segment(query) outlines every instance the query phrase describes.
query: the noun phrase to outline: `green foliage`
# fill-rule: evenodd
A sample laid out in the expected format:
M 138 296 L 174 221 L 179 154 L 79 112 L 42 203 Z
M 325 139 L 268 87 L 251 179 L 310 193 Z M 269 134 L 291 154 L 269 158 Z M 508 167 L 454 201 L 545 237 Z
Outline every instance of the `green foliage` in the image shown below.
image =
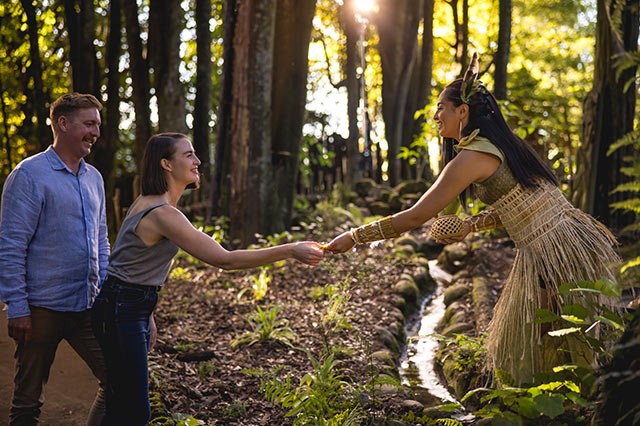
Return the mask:
M 268 289 L 268 286 L 272 279 L 272 278 L 267 272 L 269 268 L 261 267 L 259 275 L 251 275 L 252 283 L 251 288 L 244 288 L 238 292 L 237 299 L 240 300 L 244 294 L 250 289 L 253 293 L 253 301 L 259 301 L 265 296 Z
M 195 343 L 186 341 L 182 341 L 180 342 L 174 346 L 174 349 L 179 352 L 188 352 L 194 350 L 197 346 Z
M 440 352 L 445 354 L 442 358 L 443 364 L 449 357 L 453 359 L 456 370 L 461 371 L 467 371 L 479 368 L 484 360 L 486 355 L 485 342 L 485 336 L 473 337 L 462 334 L 455 334 L 450 337 L 439 335 L 435 335 L 436 338 L 442 345 Z
M 274 342 L 279 342 L 292 347 L 297 338 L 294 331 L 289 326 L 289 320 L 276 317 L 281 310 L 277 307 L 273 307 L 269 306 L 266 310 L 262 310 L 259 306 L 255 306 L 257 311 L 247 316 L 247 320 L 253 330 L 245 333 L 237 338 L 232 339 L 231 344 L 233 348 L 246 345 L 250 346 L 257 343 Z
M 352 425 L 360 425 L 365 417 L 362 409 L 357 402 L 357 391 L 345 378 L 341 371 L 337 367 L 339 361 L 335 360 L 333 354 L 330 354 L 323 359 L 315 359 L 310 352 L 306 351 L 312 365 L 312 372 L 305 374 L 297 387 L 292 386 L 291 376 L 287 375 L 284 382 L 277 379 L 274 373 L 261 377 L 261 388 L 267 400 L 289 410 L 285 417 L 294 417 L 293 425 L 343 426 Z

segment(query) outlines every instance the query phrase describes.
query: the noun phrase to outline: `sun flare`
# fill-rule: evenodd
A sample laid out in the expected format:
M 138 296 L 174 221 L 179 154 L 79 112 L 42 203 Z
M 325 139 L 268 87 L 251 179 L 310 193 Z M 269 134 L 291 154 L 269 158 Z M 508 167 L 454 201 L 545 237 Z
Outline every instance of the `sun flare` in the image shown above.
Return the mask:
M 375 1 L 373 0 L 355 0 L 355 9 L 361 12 L 367 12 L 371 11 L 374 7 Z

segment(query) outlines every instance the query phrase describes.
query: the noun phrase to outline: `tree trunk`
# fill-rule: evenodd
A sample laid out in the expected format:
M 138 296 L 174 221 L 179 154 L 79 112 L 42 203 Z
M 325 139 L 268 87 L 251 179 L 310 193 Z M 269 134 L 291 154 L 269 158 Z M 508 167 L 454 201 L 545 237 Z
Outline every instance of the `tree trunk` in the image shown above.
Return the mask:
M 609 16 L 616 4 L 610 6 L 607 0 L 598 0 L 598 16 L 596 34 L 595 72 L 593 89 L 587 96 L 584 105 L 582 131 L 582 144 L 578 153 L 578 169 L 575 178 L 573 203 L 577 206 L 590 213 L 610 227 L 617 228 L 632 223 L 634 218 L 632 214 L 621 212 L 613 212 L 609 205 L 624 198 L 624 193 L 611 194 L 612 190 L 618 185 L 628 180 L 620 171 L 625 156 L 633 155 L 631 146 L 619 149 L 610 156 L 606 155 L 610 145 L 633 129 L 635 109 L 635 83 L 624 92 L 625 82 L 635 76 L 636 68 L 626 70 L 616 79 L 614 65 L 615 55 L 622 53 L 636 51 L 638 47 L 639 15 L 637 10 L 638 0 L 628 0 L 624 3 L 620 31 L 623 40 L 618 39 Z
M 65 12 L 69 43 L 69 53 L 71 64 L 71 70 L 73 85 L 73 90 L 80 93 L 89 93 L 101 100 L 100 91 L 100 70 L 93 42 L 95 38 L 95 15 L 94 4 L 92 0 L 63 0 Z
M 231 172 L 230 213 L 230 237 L 239 239 L 243 245 L 253 240 L 255 233 L 263 233 L 267 228 L 266 223 L 272 191 L 271 101 L 273 48 L 276 0 L 242 0 L 238 8 L 238 17 L 234 39 L 234 67 L 233 96 L 231 111 L 231 161 L 233 166 Z
M 277 0 L 275 23 L 275 38 L 274 45 L 278 47 L 273 53 L 273 88 L 271 97 L 272 109 L 272 148 L 273 180 L 276 191 L 272 191 L 274 198 L 270 216 L 266 222 L 266 232 L 271 233 L 283 231 L 290 226 L 292 207 L 296 189 L 300 148 L 301 143 L 306 101 L 308 65 L 308 55 L 312 26 L 312 21 L 315 11 L 315 0 Z
M 360 81 L 358 81 L 357 68 L 359 64 L 358 43 L 359 37 L 361 44 L 363 40 L 364 24 L 358 24 L 355 18 L 355 2 L 352 0 L 346 0 L 343 5 L 339 8 L 339 17 L 345 34 L 346 54 L 345 74 L 346 78 L 347 98 L 347 109 L 349 134 L 347 140 L 347 172 L 345 176 L 345 184 L 349 187 L 351 187 L 358 174 L 360 155 L 359 146 L 358 109 L 360 98 L 361 84 L 366 84 L 364 77 L 364 68 Z
M 211 129 L 209 125 L 211 118 L 212 90 L 212 56 L 211 51 L 212 37 L 209 28 L 209 24 L 212 14 L 211 0 L 196 0 L 195 10 L 197 54 L 196 95 L 194 104 L 193 121 L 193 142 L 194 148 L 202 163 L 200 167 L 201 177 L 201 186 L 200 194 L 208 194 L 211 176 L 210 167 L 210 139 Z
M 122 5 L 125 18 L 127 39 L 129 58 L 129 69 L 132 81 L 132 100 L 134 105 L 135 115 L 135 137 L 134 156 L 137 160 L 138 167 L 139 166 L 146 142 L 151 137 L 150 100 L 150 89 L 148 61 L 143 53 L 143 47 L 139 22 L 137 5 L 135 1 L 124 1 Z
M 403 122 L 406 111 L 407 97 L 412 72 L 416 57 L 417 33 L 420 16 L 419 7 L 421 3 L 411 0 L 385 0 L 380 3 L 380 11 L 374 19 L 379 35 L 379 49 L 381 60 L 383 80 L 382 87 L 382 111 L 385 124 L 385 133 L 389 148 L 387 155 L 390 185 L 394 185 L 398 183 L 400 175 L 400 162 L 398 156 L 403 139 Z
M 27 17 L 27 24 L 29 37 L 30 57 L 31 64 L 28 69 L 28 73 L 31 77 L 33 81 L 33 90 L 34 94 L 33 99 L 30 99 L 36 109 L 37 125 L 37 136 L 40 146 L 40 150 L 43 151 L 52 143 L 52 134 L 47 123 L 48 112 L 47 109 L 48 100 L 43 88 L 42 73 L 42 61 L 40 57 L 40 50 L 38 36 L 38 25 L 36 19 L 36 11 L 32 1 L 26 0 L 21 0 L 23 8 Z
M 158 107 L 158 132 L 176 132 L 187 133 L 188 129 L 186 123 L 186 103 L 184 87 L 180 81 L 180 33 L 183 27 L 184 13 L 179 2 L 172 0 L 151 0 L 149 12 L 149 54 L 150 64 L 153 69 L 153 80 Z
M 233 41 L 235 36 L 237 21 L 237 0 L 225 0 L 224 7 L 224 13 L 223 62 L 220 95 L 217 118 L 217 130 L 214 174 L 212 178 L 211 201 L 210 205 L 211 213 L 206 216 L 210 217 L 222 215 L 229 216 L 230 161 L 231 143 L 231 108 L 233 97 L 233 65 L 235 58 Z
M 495 79 L 494 96 L 499 100 L 507 100 L 507 66 L 509 61 L 510 51 L 512 4 L 512 0 L 499 0 L 499 28 L 497 52 L 495 58 L 495 66 L 494 81 Z
M 120 113 L 119 109 L 120 101 L 119 91 L 120 87 L 120 79 L 119 64 L 121 53 L 121 36 L 122 20 L 120 0 L 110 0 L 109 30 L 106 49 L 107 83 L 107 101 L 103 136 L 100 142 L 94 146 L 92 154 L 92 162 L 102 174 L 105 184 L 108 223 L 110 233 L 117 233 L 114 218 L 113 194 L 115 178 L 113 171 L 114 167 L 115 154 L 119 145 L 119 135 Z
M 460 64 L 461 68 L 459 75 L 461 77 L 466 70 L 468 58 L 468 33 L 469 35 L 468 26 L 468 0 L 463 0 L 462 7 L 462 20 L 460 20 L 460 15 L 458 9 L 458 0 L 451 0 L 446 2 L 452 7 L 452 14 L 456 38 L 454 47 L 455 49 L 455 60 Z

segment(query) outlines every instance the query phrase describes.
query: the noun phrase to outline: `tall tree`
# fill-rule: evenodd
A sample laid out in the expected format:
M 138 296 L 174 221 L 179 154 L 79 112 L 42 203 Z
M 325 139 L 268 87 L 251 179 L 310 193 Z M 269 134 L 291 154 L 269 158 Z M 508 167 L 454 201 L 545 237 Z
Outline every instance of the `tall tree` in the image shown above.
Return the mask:
M 625 90 L 625 83 L 635 77 L 636 67 L 628 68 L 617 77 L 615 67 L 615 60 L 626 52 L 635 52 L 638 48 L 638 40 L 640 24 L 638 6 L 639 0 L 626 0 L 620 3 L 603 0 L 598 0 L 597 6 L 598 14 L 596 29 L 595 63 L 593 88 L 585 100 L 583 114 L 582 144 L 578 153 L 578 170 L 575 177 L 573 201 L 575 205 L 592 214 L 609 226 L 617 228 L 633 222 L 633 215 L 613 212 L 609 206 L 611 203 L 623 200 L 624 194 L 611 192 L 615 187 L 629 179 L 620 172 L 624 157 L 634 154 L 631 146 L 617 150 L 612 156 L 606 156 L 611 144 L 633 129 L 635 112 L 636 92 L 635 83 L 630 84 Z
M 467 67 L 468 56 L 469 32 L 469 7 L 468 0 L 462 0 L 462 17 L 460 17 L 459 4 L 459 0 L 446 0 L 452 9 L 453 20 L 456 38 L 454 46 L 455 54 L 455 60 L 461 65 L 460 76 L 464 73 Z
M 385 124 L 385 133 L 389 148 L 387 158 L 389 165 L 389 180 L 392 185 L 398 184 L 400 176 L 400 161 L 398 157 L 403 139 L 403 126 L 406 109 L 408 92 L 412 73 L 416 58 L 417 34 L 420 17 L 420 2 L 409 0 L 382 0 L 379 6 L 379 11 L 373 18 L 379 34 L 379 49 L 381 60 L 383 80 L 382 87 L 382 112 Z M 411 127 L 408 131 L 413 132 Z
M 138 162 L 141 161 L 145 143 L 151 135 L 149 66 L 147 58 L 144 52 L 144 47 L 142 42 L 140 24 L 138 18 L 138 10 L 136 1 L 124 1 L 122 5 L 125 21 L 128 50 L 129 60 L 129 71 L 131 76 L 132 82 L 131 86 L 132 92 L 131 98 L 134 106 L 135 116 L 135 136 L 134 155 Z
M 89 93 L 101 100 L 100 91 L 101 82 L 100 78 L 101 72 L 93 43 L 96 37 L 95 32 L 95 9 L 93 0 L 63 0 L 65 15 L 65 23 L 68 34 L 69 48 L 69 54 L 72 72 L 73 90 L 82 93 Z
M 509 61 L 511 42 L 512 1 L 513 0 L 499 0 L 499 27 L 497 52 L 495 58 L 495 66 L 494 79 L 495 83 L 494 92 L 495 97 L 500 100 L 507 100 L 507 66 Z
M 234 77 L 234 70 L 233 65 L 235 60 L 234 45 L 237 17 L 238 0 L 224 0 L 224 11 L 223 62 L 220 93 L 217 117 L 217 128 L 214 172 L 212 177 L 210 211 L 206 218 L 221 215 L 229 216 L 230 161 L 231 145 L 231 109 L 233 97 Z
M 193 116 L 193 145 L 202 163 L 200 167 L 202 188 L 203 194 L 208 192 L 211 177 L 210 164 L 210 147 L 209 149 L 211 130 L 209 124 L 211 117 L 212 93 L 212 55 L 211 50 L 212 36 L 208 25 L 212 15 L 211 0 L 196 0 L 195 8 L 197 55 L 196 93 Z
M 37 126 L 37 136 L 41 150 L 45 150 L 52 141 L 52 135 L 46 121 L 48 116 L 47 106 L 49 100 L 45 93 L 43 88 L 42 71 L 42 61 L 40 55 L 40 49 L 38 37 L 38 30 L 39 26 L 36 17 L 36 10 L 31 0 L 20 0 L 26 15 L 29 38 L 30 65 L 27 70 L 28 77 L 33 81 L 33 96 L 30 100 L 36 110 Z
M 312 22 L 316 4 L 316 0 L 277 0 L 275 23 L 274 45 L 278 47 L 273 52 L 273 73 L 271 103 L 272 107 L 272 164 L 273 182 L 278 191 L 273 191 L 273 199 L 271 213 L 267 219 L 265 231 L 269 233 L 280 232 L 290 226 L 291 215 L 296 187 L 302 131 L 304 121 L 307 87 L 309 42 L 311 38 Z
M 186 101 L 184 87 L 180 80 L 180 34 L 183 28 L 184 13 L 179 2 L 172 0 L 151 0 L 149 12 L 149 52 L 150 64 L 153 69 L 153 80 L 158 106 L 158 127 L 160 132 L 178 132 L 187 133 L 186 116 Z
M 356 178 L 360 160 L 359 143 L 360 132 L 358 126 L 358 106 L 360 99 L 361 84 L 364 84 L 364 70 L 363 68 L 360 83 L 358 80 L 357 69 L 360 63 L 360 56 L 358 52 L 358 42 L 362 43 L 364 36 L 364 23 L 359 24 L 356 19 L 355 0 L 345 0 L 343 4 L 339 9 L 339 17 L 345 36 L 346 57 L 345 66 L 345 85 L 347 89 L 347 106 L 348 126 L 349 134 L 347 140 L 347 172 L 345 176 L 345 184 L 350 187 Z M 360 44 L 360 50 L 365 49 Z
M 245 244 L 254 239 L 255 233 L 267 229 L 267 222 L 273 186 L 271 163 L 272 159 L 271 124 L 271 101 L 273 50 L 276 0 L 241 0 L 238 5 L 238 15 L 233 45 L 234 54 L 233 71 L 233 97 L 231 107 L 231 161 L 233 165 L 230 175 L 230 235 Z

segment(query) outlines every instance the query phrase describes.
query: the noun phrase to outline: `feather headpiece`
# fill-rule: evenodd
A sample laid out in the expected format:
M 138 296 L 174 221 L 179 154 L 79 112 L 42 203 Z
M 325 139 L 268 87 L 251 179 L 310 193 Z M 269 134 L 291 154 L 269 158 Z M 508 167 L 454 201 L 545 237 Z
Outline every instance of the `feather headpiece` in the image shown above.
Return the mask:
M 461 91 L 460 98 L 464 103 L 468 103 L 470 99 L 476 92 L 478 90 L 479 82 L 477 84 L 476 80 L 479 72 L 478 57 L 477 52 L 474 52 L 470 63 L 464 75 L 463 80 L 461 87 Z

